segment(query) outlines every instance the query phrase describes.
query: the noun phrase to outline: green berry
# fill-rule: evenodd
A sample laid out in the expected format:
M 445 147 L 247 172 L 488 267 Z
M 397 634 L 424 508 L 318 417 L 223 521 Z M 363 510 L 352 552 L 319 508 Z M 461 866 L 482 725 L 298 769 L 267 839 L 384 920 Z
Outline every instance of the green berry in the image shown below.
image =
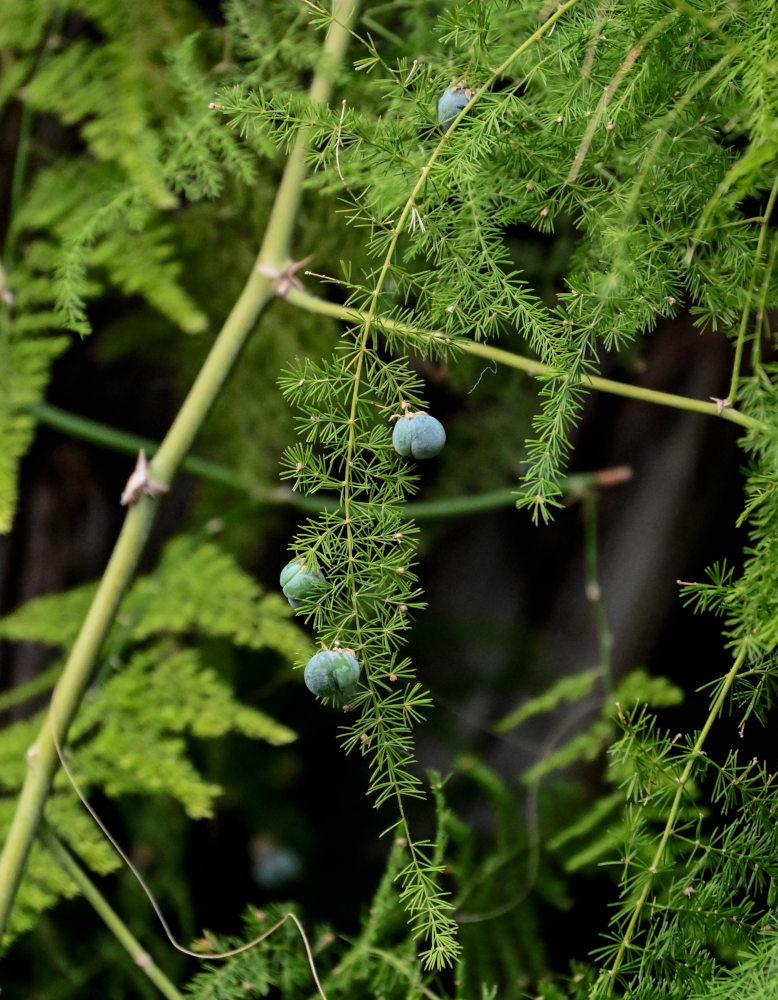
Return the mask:
M 282 590 L 293 608 L 297 608 L 306 600 L 315 597 L 317 593 L 326 583 L 324 576 L 319 570 L 313 572 L 306 569 L 304 563 L 301 559 L 297 558 L 288 563 L 281 572 L 280 579 Z
M 304 671 L 304 681 L 309 690 L 316 696 L 344 697 L 352 694 L 361 669 L 359 663 L 351 652 L 339 650 L 324 650 L 314 655 L 308 662 Z

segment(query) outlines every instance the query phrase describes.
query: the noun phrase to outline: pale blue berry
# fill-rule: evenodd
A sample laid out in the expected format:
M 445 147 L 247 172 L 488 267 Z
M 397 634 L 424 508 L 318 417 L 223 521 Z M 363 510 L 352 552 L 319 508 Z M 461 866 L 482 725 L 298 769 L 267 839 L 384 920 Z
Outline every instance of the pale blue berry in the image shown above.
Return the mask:
M 396 421 L 393 433 L 393 446 L 397 453 L 403 456 L 408 456 L 411 452 L 412 436 L 412 419 L 406 416 L 402 416 Z
M 411 454 L 419 460 L 436 456 L 442 449 L 446 440 L 445 430 L 440 421 L 426 413 L 417 413 L 411 420 Z
M 426 413 L 417 412 L 404 415 L 397 419 L 393 434 L 393 445 L 398 454 L 405 456 L 410 455 L 418 459 L 423 459 L 433 457 L 439 453 L 445 444 L 446 438 L 445 430 L 440 421 Z
M 447 88 L 444 92 L 439 101 L 438 110 L 438 120 L 444 130 L 447 130 L 457 116 L 467 104 L 469 100 L 464 89 L 459 88 L 457 89 Z

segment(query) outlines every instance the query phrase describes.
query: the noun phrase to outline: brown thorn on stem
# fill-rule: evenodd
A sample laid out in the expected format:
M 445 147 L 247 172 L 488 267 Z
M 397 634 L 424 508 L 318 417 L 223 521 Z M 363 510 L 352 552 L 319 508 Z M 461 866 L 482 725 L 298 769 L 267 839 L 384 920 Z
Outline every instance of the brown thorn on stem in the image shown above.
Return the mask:
M 150 467 L 144 450 L 140 449 L 135 467 L 127 482 L 121 495 L 120 502 L 122 506 L 131 506 L 144 496 L 152 497 L 169 492 L 169 486 L 152 479 L 149 474 Z
M 268 264 L 261 264 L 256 268 L 260 274 L 275 280 L 274 296 L 283 298 L 292 286 L 303 291 L 302 284 L 297 276 L 297 272 L 313 259 L 312 254 L 300 260 L 291 262 L 285 269 L 280 270 Z

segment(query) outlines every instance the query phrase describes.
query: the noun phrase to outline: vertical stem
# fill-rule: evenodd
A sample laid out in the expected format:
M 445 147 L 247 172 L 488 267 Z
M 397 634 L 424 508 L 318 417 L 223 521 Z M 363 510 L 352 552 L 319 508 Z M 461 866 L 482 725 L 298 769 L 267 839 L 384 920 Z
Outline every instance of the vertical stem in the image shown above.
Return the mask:
M 771 336 L 769 318 L 766 312 L 766 305 L 772 274 L 775 266 L 776 256 L 778 252 L 778 232 L 775 232 L 772 239 L 769 252 L 762 279 L 759 297 L 756 307 L 756 311 L 751 356 L 751 371 L 756 372 L 761 364 L 761 344 L 762 336 L 768 344 Z
M 30 144 L 33 121 L 33 111 L 28 101 L 22 99 L 18 138 L 11 180 L 10 191 L 9 216 L 10 222 L 5 238 L 3 253 L 9 266 L 13 266 L 16 254 L 17 235 L 14 230 L 13 223 L 21 201 L 28 159 L 30 154 Z M 66 16 L 64 6 L 57 9 L 52 18 L 30 76 L 37 74 L 50 59 L 54 50 L 50 43 L 61 32 Z
M 50 711 L 46 716 L 35 743 L 27 751 L 27 773 L 17 804 L 12 824 L 0 858 L 0 930 L 5 929 L 32 842 L 39 823 L 57 761 L 56 747 L 52 735 L 52 721 L 56 726 L 58 740 L 62 743 L 89 679 L 91 669 L 142 551 L 156 510 L 157 501 L 145 498 L 129 511 L 100 584 L 55 690 Z
M 653 886 L 653 881 L 663 860 L 666 848 L 673 831 L 680 808 L 684 790 L 702 753 L 702 749 L 713 725 L 722 709 L 728 694 L 745 660 L 745 652 L 741 652 L 736 659 L 722 684 L 703 727 L 690 753 L 686 764 L 677 781 L 677 788 L 663 832 L 651 863 L 648 869 L 643 888 L 634 905 L 631 917 L 622 936 L 620 945 L 611 968 L 601 974 L 591 995 L 595 996 L 600 995 L 600 989 L 604 984 L 607 996 L 611 996 L 616 982 L 616 976 L 637 930 L 643 907 Z
M 120 943 L 127 951 L 135 963 L 168 1000 L 183 1000 L 182 994 L 160 969 L 156 966 L 152 958 L 132 934 L 125 924 L 48 825 L 43 821 L 39 833 L 41 841 L 76 885 L 82 894 L 91 905 Z
M 778 192 L 778 174 L 776 174 L 765 211 L 761 220 L 756 253 L 756 260 L 751 276 L 745 302 L 743 307 L 737 341 L 729 391 L 726 399 L 730 404 L 734 404 L 736 396 L 749 317 L 750 313 L 751 303 L 756 282 L 757 269 L 761 260 L 769 221 L 772 214 Z M 769 280 L 769 273 L 765 271 L 765 278 Z M 758 331 L 756 335 L 758 341 Z
M 588 489 L 583 499 L 585 562 L 586 579 L 585 586 L 586 597 L 592 605 L 597 633 L 599 654 L 598 659 L 606 692 L 611 693 L 613 688 L 612 653 L 613 640 L 603 599 L 599 577 L 598 542 L 598 495 L 595 489 Z
M 289 244 L 291 229 L 285 222 L 290 218 L 294 218 L 299 208 L 303 181 L 307 170 L 304 160 L 308 145 L 307 129 L 303 128 L 288 158 L 284 174 L 280 183 L 269 219 L 260 256 L 269 263 L 284 262 L 289 255 Z M 333 72 L 342 60 L 350 35 L 359 0 L 333 0 L 333 20 L 322 49 L 322 58 L 309 90 L 309 98 L 312 102 L 322 104 L 328 101 L 331 93 Z
M 76 712 L 102 644 L 112 624 L 118 605 L 139 561 L 159 501 L 143 496 L 129 511 L 105 573 L 65 667 L 35 743 L 27 752 L 27 772 L 0 861 L 0 937 L 4 933 L 33 839 L 39 825 L 57 761 L 51 725 L 55 725 L 58 741 L 64 745 L 70 724 Z M 152 477 L 165 485 L 170 482 L 219 393 L 260 314 L 274 296 L 274 280 L 258 271 L 259 266 L 281 267 L 286 256 L 300 200 L 305 171 L 304 156 L 307 130 L 303 130 L 286 164 L 256 264 L 169 431 L 152 462 Z M 311 99 L 320 102 L 327 100 L 331 89 L 332 70 L 345 53 L 356 8 L 356 0 L 333 0 L 333 17 L 324 46 L 324 58 L 313 79 L 309 93 Z

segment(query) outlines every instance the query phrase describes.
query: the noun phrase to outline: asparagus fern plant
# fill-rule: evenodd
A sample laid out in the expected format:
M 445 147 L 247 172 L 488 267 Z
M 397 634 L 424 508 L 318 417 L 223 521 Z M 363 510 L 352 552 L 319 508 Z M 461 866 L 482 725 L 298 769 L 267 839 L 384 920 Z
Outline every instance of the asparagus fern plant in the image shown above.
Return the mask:
M 357 934 L 338 941 L 330 926 L 313 931 L 307 956 L 285 904 L 269 915 L 248 911 L 248 936 L 265 938 L 255 948 L 199 972 L 188 986 L 193 996 L 231 998 L 276 987 L 289 997 L 360 989 L 383 996 L 506 996 L 635 997 L 770 996 L 774 994 L 776 845 L 772 764 L 741 742 L 768 719 L 774 696 L 777 410 L 770 311 L 776 309 L 776 12 L 766 0 L 732 3 L 502 0 L 375 5 L 228 1 L 211 23 L 198 5 L 179 0 L 122 7 L 100 0 L 12 2 L 0 12 L 0 106 L 17 121 L 1 283 L 0 524 L 11 528 L 20 466 L 38 420 L 55 419 L 43 399 L 50 366 L 69 344 L 63 331 L 100 338 L 107 356 L 125 356 L 144 323 L 149 356 L 178 357 L 191 386 L 149 467 L 141 462 L 125 495 L 127 518 L 100 584 L 34 601 L 3 620 L 2 637 L 47 643 L 69 654 L 17 702 L 58 678 L 47 712 L 9 724 L 0 741 L 4 846 L 0 864 L 0 925 L 7 936 L 33 925 L 58 896 L 82 890 L 112 928 L 119 922 L 66 847 L 99 874 L 118 863 L 81 812 L 58 765 L 63 754 L 83 787 L 115 796 L 169 793 L 194 817 L 210 813 L 217 789 L 196 771 L 179 734 L 216 737 L 232 730 L 283 745 L 294 729 L 245 704 L 206 665 L 212 641 L 272 651 L 299 668 L 320 648 L 348 650 L 361 666 L 359 686 L 331 725 L 344 751 L 361 758 L 366 790 L 391 842 L 386 871 Z M 524 776 L 535 819 L 521 823 L 511 788 L 479 760 L 456 765 L 495 808 L 496 841 L 484 850 L 477 827 L 448 803 L 446 781 L 432 774 L 433 798 L 415 760 L 414 734 L 436 710 L 407 639 L 425 605 L 417 567 L 419 462 L 392 447 L 394 426 L 408 411 L 428 413 L 438 379 L 456 380 L 476 358 L 534 375 L 535 415 L 520 437 L 495 434 L 507 406 L 524 416 L 527 394 L 505 393 L 475 426 L 485 459 L 447 440 L 456 465 L 486 463 L 509 448 L 517 513 L 543 527 L 562 506 L 576 426 L 590 392 L 615 392 L 737 426 L 748 462 L 745 511 L 749 542 L 738 569 L 712 566 L 709 582 L 686 585 L 684 599 L 724 620 L 722 655 L 710 670 L 708 711 L 674 737 L 659 713 L 682 697 L 677 688 L 638 671 L 623 679 L 610 676 L 605 604 L 595 602 L 602 663 L 505 716 L 496 731 L 507 732 L 572 699 L 590 698 L 593 721 Z M 289 541 L 287 556 L 325 573 L 326 585 L 302 602 L 295 625 L 279 596 L 262 593 L 229 555 L 189 533 L 170 543 L 153 574 L 132 581 L 156 512 L 201 428 L 205 444 L 234 436 L 242 468 L 190 461 L 190 468 L 268 502 L 285 497 L 309 513 Z M 685 317 L 732 340 L 730 385 L 723 399 L 690 399 L 598 375 L 603 362 L 647 341 L 656 324 Z M 536 888 L 562 907 L 566 881 L 599 861 L 610 865 L 615 906 L 593 954 L 575 954 L 571 973 L 543 937 Z M 603 791 L 594 804 L 554 773 L 579 761 L 605 759 Z M 550 270 L 523 270 L 520 242 L 541 239 L 559 251 Z M 468 907 L 490 907 L 496 932 L 468 927 Z M 262 420 L 255 469 L 241 457 Z M 708 754 L 712 731 L 725 731 L 732 749 Z M 97 306 L 120 302 L 124 315 L 106 322 Z M 149 986 L 175 997 L 177 988 L 154 972 Z M 206 935 L 205 953 L 237 944 Z M 269 482 L 277 460 L 288 494 Z M 496 905 L 507 874 L 512 903 Z

